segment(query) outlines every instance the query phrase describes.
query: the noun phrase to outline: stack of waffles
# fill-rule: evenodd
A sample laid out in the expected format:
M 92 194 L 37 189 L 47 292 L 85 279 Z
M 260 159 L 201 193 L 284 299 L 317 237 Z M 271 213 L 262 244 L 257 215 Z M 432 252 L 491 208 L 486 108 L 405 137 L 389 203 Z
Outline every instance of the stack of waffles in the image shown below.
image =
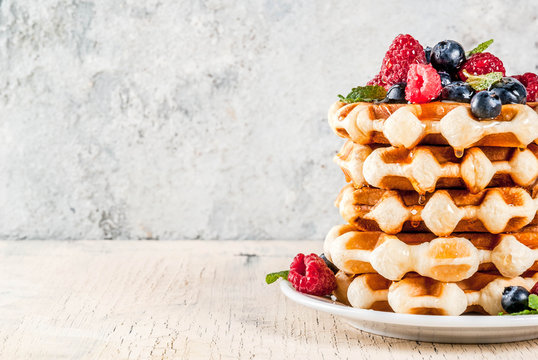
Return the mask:
M 327 235 L 324 245 L 325 254 L 339 269 L 335 294 L 339 301 L 358 308 L 417 314 L 459 315 L 466 312 L 498 313 L 502 311 L 501 298 L 504 287 L 515 285 L 530 289 L 538 280 L 538 189 L 536 185 L 538 174 L 538 103 L 503 105 L 499 117 L 480 121 L 472 115 L 468 104 L 435 102 L 423 104 L 384 104 L 336 102 L 329 110 L 329 124 L 336 134 L 348 140 L 335 158 L 349 183 L 341 191 L 335 203 L 347 224 L 335 226 Z

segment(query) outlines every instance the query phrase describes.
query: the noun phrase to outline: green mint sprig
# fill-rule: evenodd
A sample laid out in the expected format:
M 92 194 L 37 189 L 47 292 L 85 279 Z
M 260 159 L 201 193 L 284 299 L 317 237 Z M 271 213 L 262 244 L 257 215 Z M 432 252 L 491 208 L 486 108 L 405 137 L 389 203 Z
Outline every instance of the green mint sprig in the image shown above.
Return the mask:
M 538 310 L 535 310 L 527 309 L 520 312 L 514 313 L 512 313 L 508 314 L 503 312 L 500 312 L 499 315 L 508 315 L 512 316 L 523 315 L 531 315 L 538 314 Z
M 528 300 L 528 305 L 529 309 L 524 310 L 520 312 L 508 314 L 503 313 L 503 312 L 499 313 L 499 315 L 514 315 L 512 316 L 519 315 L 527 315 L 538 314 L 538 296 L 534 294 L 530 294 Z
M 282 278 L 287 280 L 289 272 L 289 270 L 285 270 L 287 271 L 282 271 L 278 272 L 270 273 L 266 275 L 266 282 L 267 284 L 271 284 L 275 282 L 278 278 Z
M 501 80 L 503 76 L 502 72 L 492 72 L 487 74 L 479 75 L 472 75 L 467 72 L 467 70 L 463 70 L 463 74 L 468 77 L 466 81 L 475 91 L 480 91 L 488 89 L 492 85 L 497 82 Z
M 382 86 L 376 85 L 371 86 L 360 86 L 353 88 L 350 93 L 346 96 L 338 95 L 339 99 L 343 102 L 347 103 L 362 102 L 371 102 L 384 99 L 386 95 L 386 90 Z
M 494 41 L 495 40 L 491 39 L 490 40 L 483 42 L 478 45 L 473 49 L 466 54 L 466 57 L 479 53 L 481 53 L 487 49 Z
M 532 294 L 529 295 L 528 304 L 529 308 L 536 310 L 538 310 L 538 295 Z
M 508 314 L 505 315 L 517 316 L 515 315 L 531 315 L 538 314 L 538 310 L 531 310 L 527 309 L 520 312 Z

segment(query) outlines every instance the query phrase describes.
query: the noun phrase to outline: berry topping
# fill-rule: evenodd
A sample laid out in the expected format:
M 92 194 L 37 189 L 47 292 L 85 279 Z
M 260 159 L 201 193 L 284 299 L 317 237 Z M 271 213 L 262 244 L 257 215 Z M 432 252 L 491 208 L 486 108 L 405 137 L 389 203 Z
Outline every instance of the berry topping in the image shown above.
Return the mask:
M 426 63 L 426 59 L 424 50 L 420 43 L 410 35 L 405 35 L 399 34 L 393 41 L 384 57 L 381 68 L 380 75 L 380 79 L 385 85 L 385 89 L 399 82 L 405 82 L 409 68 L 411 64 L 422 64 Z
M 380 102 L 383 103 L 407 103 L 406 99 L 405 98 L 405 93 L 406 83 L 401 82 L 403 83 L 398 83 L 391 86 L 387 92 L 386 97 Z
M 366 85 L 369 86 L 380 85 L 378 86 L 386 87 L 386 84 L 383 83 L 383 81 L 381 81 L 381 77 L 380 74 L 377 74 L 372 80 L 368 81 Z
M 538 100 L 538 81 L 533 81 L 526 86 L 527 92 L 527 101 L 530 102 L 537 102 Z
M 528 72 L 521 75 L 511 76 L 521 82 L 526 88 L 527 92 L 527 102 L 534 102 L 538 101 L 538 75 Z
M 322 253 L 320 256 L 320 257 L 325 263 L 330 270 L 335 274 L 339 271 L 338 267 L 335 265 Z
M 407 76 L 407 85 L 405 91 L 405 99 L 413 103 L 425 103 L 437 98 L 442 89 L 440 76 L 434 68 L 429 64 L 411 64 Z
M 447 100 L 457 102 L 470 103 L 473 96 L 475 92 L 474 90 L 468 83 L 460 81 L 456 81 L 449 84 L 444 87 L 441 92 L 440 99 L 443 100 Z
M 440 76 L 441 82 L 442 87 L 444 87 L 451 83 L 452 82 L 452 78 L 451 78 L 450 74 L 449 74 L 445 72 L 438 72 L 439 76 Z
M 508 313 L 513 313 L 520 312 L 527 309 L 528 307 L 529 292 L 524 288 L 520 286 L 510 286 L 505 288 L 502 295 L 501 304 L 504 310 Z
M 502 104 L 500 99 L 498 95 L 492 91 L 481 91 L 474 95 L 471 100 L 471 111 L 474 116 L 481 119 L 486 118 L 494 118 L 498 116 L 501 112 Z
M 418 104 L 441 100 L 468 103 L 477 93 L 487 90 L 490 95 L 482 94 L 476 99 L 473 113 L 481 118 L 491 118 L 492 114 L 497 114 L 497 99 L 503 104 L 524 104 L 528 102 L 538 102 L 538 74 L 528 72 L 507 78 L 503 62 L 491 53 L 485 52 L 494 41 L 492 38 L 479 44 L 466 53 L 461 44 L 453 40 L 445 40 L 438 43 L 433 47 L 422 47 L 418 41 L 409 34 L 400 34 L 393 40 L 382 61 L 380 72 L 367 82 L 366 86 L 357 86 L 346 96 L 338 95 L 341 102 L 349 104 L 359 102 L 382 103 L 413 103 Z M 444 87 L 450 87 L 443 91 Z
M 460 66 L 465 60 L 465 53 L 463 48 L 458 42 L 451 40 L 446 40 L 440 42 L 434 46 L 431 56 L 431 62 L 434 68 L 440 71 L 444 71 L 450 73 L 455 73 Z
M 511 76 L 519 81 L 525 86 L 526 86 L 531 82 L 538 81 L 538 75 L 528 72 L 521 75 L 519 75 Z
M 525 86 L 520 82 L 514 78 L 510 77 L 504 77 L 499 81 L 490 86 L 490 90 L 496 93 L 499 97 L 503 105 L 504 104 L 525 104 L 526 102 L 527 92 Z
M 424 49 L 426 61 L 426 63 L 430 63 L 431 61 L 431 56 L 432 48 L 429 46 L 425 47 Z
M 500 72 L 505 76 L 505 69 L 501 60 L 496 57 L 490 53 L 487 52 L 479 53 L 473 55 L 463 63 L 458 74 L 459 78 L 464 81 L 468 78 L 462 71 L 465 70 L 472 75 L 480 75 L 487 74 L 493 72 Z
M 300 252 L 293 260 L 291 264 L 288 279 L 297 291 L 314 295 L 322 296 L 331 294 L 336 287 L 336 279 L 333 272 L 329 268 L 322 259 L 315 254 L 305 255 Z
M 512 76 L 513 78 L 517 80 L 521 83 L 526 86 L 530 84 L 530 83 L 534 81 L 538 81 L 538 75 L 531 73 L 526 73 L 522 75 L 516 75 Z

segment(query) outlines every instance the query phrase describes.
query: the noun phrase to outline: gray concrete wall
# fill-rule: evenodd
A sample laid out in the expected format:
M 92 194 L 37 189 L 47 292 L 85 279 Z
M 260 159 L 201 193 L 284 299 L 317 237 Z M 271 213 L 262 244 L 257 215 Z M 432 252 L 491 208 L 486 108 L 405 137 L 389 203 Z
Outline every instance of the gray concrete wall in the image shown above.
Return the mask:
M 377 72 L 388 45 L 398 33 L 411 33 L 425 46 L 447 38 L 459 40 L 466 48 L 493 37 L 496 41 L 491 50 L 503 60 L 509 74 L 538 70 L 537 1 L 335 1 L 187 1 L 183 0 L 105 1 L 3 0 L 0 6 L 0 174 L 0 239 L 150 238 L 155 239 L 270 239 L 321 238 L 331 226 L 341 221 L 332 203 L 344 181 L 341 172 L 330 160 L 344 141 L 333 135 L 326 122 L 326 111 L 337 95 L 365 82 Z

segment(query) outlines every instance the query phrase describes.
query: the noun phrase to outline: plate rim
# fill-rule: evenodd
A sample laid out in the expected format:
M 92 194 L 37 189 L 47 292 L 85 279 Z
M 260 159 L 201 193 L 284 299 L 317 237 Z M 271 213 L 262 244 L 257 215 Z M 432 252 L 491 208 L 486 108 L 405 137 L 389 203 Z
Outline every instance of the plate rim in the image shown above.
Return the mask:
M 437 328 L 441 327 L 448 328 L 475 328 L 494 327 L 498 328 L 515 327 L 529 327 L 538 326 L 538 315 L 501 316 L 489 315 L 471 315 L 453 316 L 402 314 L 365 309 L 360 309 L 337 303 L 328 299 L 299 292 L 295 290 L 289 281 L 282 279 L 279 285 L 283 294 L 291 300 L 307 307 L 344 317 L 350 319 L 361 321 L 368 321 L 395 325 L 414 326 L 433 328 Z

